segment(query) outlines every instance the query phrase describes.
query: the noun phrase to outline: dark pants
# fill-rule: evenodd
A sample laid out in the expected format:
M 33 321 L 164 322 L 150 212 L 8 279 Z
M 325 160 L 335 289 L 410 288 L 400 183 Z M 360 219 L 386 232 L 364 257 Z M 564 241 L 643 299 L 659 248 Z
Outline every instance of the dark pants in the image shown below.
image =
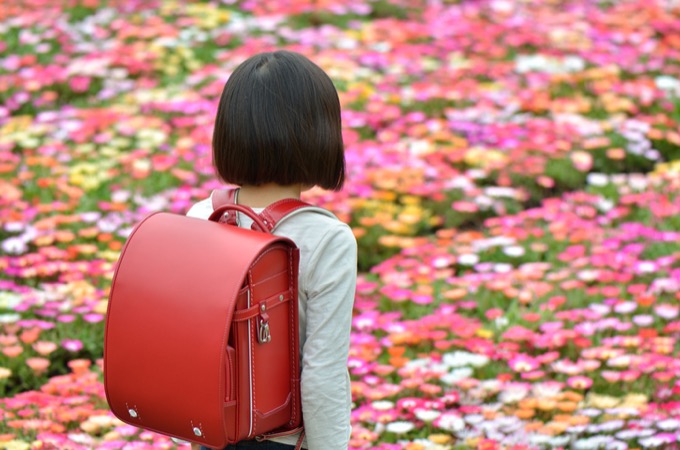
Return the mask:
M 227 446 L 223 450 L 253 449 L 254 450 L 288 450 L 296 448 L 290 445 L 280 443 L 266 440 L 262 441 L 250 440 L 248 441 L 242 441 L 236 444 L 232 444 Z M 201 450 L 212 450 L 205 447 L 201 446 Z

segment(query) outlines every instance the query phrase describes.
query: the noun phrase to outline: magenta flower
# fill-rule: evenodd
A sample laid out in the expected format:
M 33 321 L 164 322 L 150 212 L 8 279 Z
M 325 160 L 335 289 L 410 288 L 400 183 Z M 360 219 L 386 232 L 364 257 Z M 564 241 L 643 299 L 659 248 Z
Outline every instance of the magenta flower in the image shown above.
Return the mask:
M 65 339 L 61 341 L 61 346 L 68 351 L 74 353 L 79 351 L 83 349 L 83 344 L 80 340 L 74 339 Z

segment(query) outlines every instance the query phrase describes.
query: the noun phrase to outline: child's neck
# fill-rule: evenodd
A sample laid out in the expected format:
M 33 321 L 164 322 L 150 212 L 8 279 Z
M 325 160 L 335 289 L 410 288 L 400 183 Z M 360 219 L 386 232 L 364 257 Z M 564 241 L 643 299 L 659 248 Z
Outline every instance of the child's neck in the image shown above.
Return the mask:
M 281 186 L 273 183 L 259 186 L 242 186 L 239 191 L 238 196 L 238 203 L 254 208 L 264 208 L 277 201 L 286 198 L 300 198 L 302 190 L 300 185 Z

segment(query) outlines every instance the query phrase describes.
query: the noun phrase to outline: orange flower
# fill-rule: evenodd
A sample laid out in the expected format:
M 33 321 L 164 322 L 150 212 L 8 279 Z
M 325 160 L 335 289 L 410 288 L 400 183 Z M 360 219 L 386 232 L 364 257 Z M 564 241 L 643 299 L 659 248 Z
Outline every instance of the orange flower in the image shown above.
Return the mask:
M 443 292 L 442 296 L 447 299 L 450 300 L 459 300 L 463 298 L 468 294 L 467 289 L 461 288 L 453 288 L 455 289 L 450 289 L 444 292 Z
M 51 362 L 47 359 L 42 357 L 34 357 L 26 359 L 26 364 L 33 370 L 35 374 L 39 375 L 45 372 L 49 366 Z
M 640 294 L 642 295 L 638 295 L 635 299 L 637 303 L 641 306 L 646 307 L 648 307 L 655 303 L 656 299 L 654 295 L 648 294 Z
M 55 351 L 58 347 L 56 343 L 49 341 L 39 341 L 33 344 L 33 348 L 39 355 L 46 356 Z
M 537 405 L 537 399 L 532 397 L 528 398 L 526 398 L 519 401 L 518 405 L 520 409 L 535 409 Z
M 567 401 L 557 402 L 557 409 L 564 412 L 571 412 L 575 411 L 578 407 L 578 403 L 574 402 Z
M 657 330 L 652 328 L 640 328 L 638 334 L 641 338 L 646 339 L 657 338 L 658 334 Z
M 517 417 L 524 420 L 529 419 L 535 416 L 535 410 L 533 409 L 528 409 L 520 408 L 515 411 L 514 414 Z
M 41 328 L 36 327 L 29 329 L 25 330 L 21 333 L 20 338 L 21 341 L 26 344 L 31 344 L 37 341 L 41 333 Z
M 427 395 L 436 395 L 442 392 L 442 388 L 439 386 L 429 383 L 425 383 L 420 386 L 420 391 Z
M 537 400 L 537 408 L 544 411 L 549 411 L 553 410 L 557 407 L 557 403 L 554 399 L 548 398 L 542 398 Z
M 67 364 L 74 374 L 81 375 L 89 371 L 91 365 L 91 361 L 84 359 L 76 359 L 68 362 Z
M 6 356 L 10 358 L 13 358 L 19 356 L 23 351 L 23 347 L 19 345 L 14 345 L 12 346 L 6 347 L 2 349 L 2 353 Z

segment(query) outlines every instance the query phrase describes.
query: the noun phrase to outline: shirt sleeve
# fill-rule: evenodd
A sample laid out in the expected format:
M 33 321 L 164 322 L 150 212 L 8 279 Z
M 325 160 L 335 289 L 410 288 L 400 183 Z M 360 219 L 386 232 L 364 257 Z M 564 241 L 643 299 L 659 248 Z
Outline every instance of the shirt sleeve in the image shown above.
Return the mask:
M 355 295 L 357 268 L 357 245 L 351 230 L 347 225 L 341 223 L 329 231 L 311 256 L 307 283 L 306 328 L 306 338 L 303 348 L 301 382 L 302 408 L 308 450 L 347 450 L 350 436 L 351 390 L 347 363 L 349 348 L 353 304 Z

